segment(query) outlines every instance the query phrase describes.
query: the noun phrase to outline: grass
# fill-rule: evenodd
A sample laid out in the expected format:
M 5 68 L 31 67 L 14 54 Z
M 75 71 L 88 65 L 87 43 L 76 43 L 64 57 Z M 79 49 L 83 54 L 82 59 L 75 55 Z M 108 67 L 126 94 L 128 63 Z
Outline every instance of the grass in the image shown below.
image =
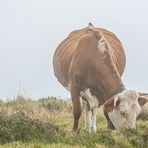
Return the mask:
M 84 119 L 83 114 L 80 120 L 80 127 L 81 129 L 79 133 L 71 132 L 73 122 L 72 109 L 72 105 L 70 100 L 66 101 L 58 99 L 54 97 L 43 98 L 38 100 L 39 101 L 34 101 L 30 99 L 26 99 L 18 95 L 18 98 L 10 101 L 4 102 L 0 101 L 0 148 L 14 148 L 12 147 L 24 148 L 28 147 L 33 148 L 42 148 L 47 147 L 54 148 L 58 148 L 65 147 L 63 148 L 82 147 L 95 147 L 104 148 L 108 147 L 119 148 L 144 148 L 148 147 L 148 121 L 147 117 L 148 115 L 147 104 L 144 108 L 143 111 L 138 118 L 137 125 L 137 129 L 130 130 L 130 129 L 123 130 L 117 131 L 112 131 L 106 128 L 107 124 L 101 109 L 98 110 L 97 125 L 97 133 L 89 133 L 83 130 L 84 124 Z

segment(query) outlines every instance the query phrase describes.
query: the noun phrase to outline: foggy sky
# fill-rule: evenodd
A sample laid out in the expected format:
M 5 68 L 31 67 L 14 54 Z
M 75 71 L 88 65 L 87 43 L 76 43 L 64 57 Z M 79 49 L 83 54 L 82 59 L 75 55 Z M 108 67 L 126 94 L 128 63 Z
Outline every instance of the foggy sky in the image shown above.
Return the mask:
M 92 22 L 94 26 L 105 28 L 115 33 L 121 41 L 125 49 L 127 61 L 125 71 L 122 78 L 126 88 L 139 90 L 148 92 L 148 36 L 148 8 L 147 10 L 148 2 L 145 0 L 126 0 L 122 1 L 116 0 L 77 0 L 73 1 L 67 0 L 13 0 L 0 0 L 0 99 L 7 99 L 17 95 L 20 93 L 26 96 L 36 98 L 46 96 L 59 96 L 62 98 L 70 97 L 69 92 L 64 89 L 55 78 L 53 73 L 52 60 L 55 49 L 58 45 L 72 30 L 82 28 L 87 26 L 88 22 Z

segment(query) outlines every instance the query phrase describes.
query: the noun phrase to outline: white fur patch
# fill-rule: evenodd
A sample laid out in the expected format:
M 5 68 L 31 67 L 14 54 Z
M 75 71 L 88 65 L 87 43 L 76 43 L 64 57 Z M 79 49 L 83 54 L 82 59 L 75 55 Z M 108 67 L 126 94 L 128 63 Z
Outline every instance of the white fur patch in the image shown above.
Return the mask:
M 98 50 L 102 52 L 100 53 L 104 53 L 107 49 L 106 46 L 106 42 L 104 38 L 102 37 L 98 42 Z
M 91 110 L 88 110 L 88 106 L 86 100 L 84 103 L 85 119 L 85 125 L 84 130 L 89 131 L 87 132 L 91 132 Z
M 96 132 L 96 120 L 97 112 L 97 108 L 93 108 L 92 113 L 91 121 L 92 119 L 91 126 L 91 131 Z
M 108 115 L 115 128 L 115 129 L 119 129 L 124 127 L 125 129 L 127 127 L 126 123 L 127 123 L 126 119 L 121 116 L 119 111 L 115 109 L 113 109 L 113 111 L 108 113 Z
M 114 106 L 114 108 L 110 113 L 109 111 L 108 115 L 113 124 L 115 128 L 115 129 L 126 128 L 134 128 L 136 125 L 136 118 L 140 112 L 140 106 L 138 102 L 138 98 L 139 96 L 137 92 L 135 91 L 130 90 L 126 90 L 116 96 L 118 98 L 119 102 L 118 106 Z M 116 100 L 117 99 L 113 100 L 116 101 Z
M 87 100 L 87 101 L 85 101 L 84 102 L 85 118 L 85 127 L 84 129 L 90 132 L 92 132 L 90 131 L 96 132 L 96 119 L 97 113 L 98 101 L 96 97 L 92 95 L 89 88 L 88 88 L 83 91 L 81 91 L 80 95 Z M 88 108 L 88 105 L 87 102 L 88 101 L 89 105 L 89 107 Z
M 88 89 L 84 89 L 86 90 L 80 92 L 80 95 L 86 99 L 87 99 L 88 102 L 91 109 L 95 107 L 98 107 L 98 101 L 96 97 L 92 95 L 89 88 Z
M 97 108 L 93 108 L 92 110 L 89 110 L 88 105 L 86 101 L 84 101 L 84 105 L 85 117 L 85 127 L 84 128 L 86 131 L 93 132 L 91 131 L 96 132 L 96 120 L 97 112 Z

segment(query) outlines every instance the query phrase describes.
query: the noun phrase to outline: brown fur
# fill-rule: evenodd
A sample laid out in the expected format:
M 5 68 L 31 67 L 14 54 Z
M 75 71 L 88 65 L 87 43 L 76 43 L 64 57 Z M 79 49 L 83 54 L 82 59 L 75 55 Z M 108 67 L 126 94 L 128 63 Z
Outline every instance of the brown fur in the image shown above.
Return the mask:
M 121 79 L 121 74 L 122 76 L 125 66 L 125 57 L 124 50 L 118 38 L 112 33 L 104 29 L 99 28 L 95 28 L 91 25 L 87 27 L 70 33 L 68 37 L 58 46 L 54 55 L 53 61 L 54 71 L 55 75 L 61 84 L 66 88 L 70 83 L 70 90 L 73 104 L 74 124 L 73 128 L 75 131 L 78 127 L 78 122 L 81 115 L 80 96 L 80 92 L 89 87 L 92 95 L 96 96 L 100 105 L 113 96 L 114 93 L 119 87 L 124 86 Z M 98 41 L 103 37 L 105 41 L 105 47 L 107 50 L 103 53 L 98 50 Z

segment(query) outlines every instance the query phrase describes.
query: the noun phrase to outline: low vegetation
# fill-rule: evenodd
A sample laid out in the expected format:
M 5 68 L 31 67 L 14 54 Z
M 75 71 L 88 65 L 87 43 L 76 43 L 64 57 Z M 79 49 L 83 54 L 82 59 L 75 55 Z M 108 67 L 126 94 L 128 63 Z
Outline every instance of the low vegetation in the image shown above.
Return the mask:
M 98 110 L 97 125 L 97 133 L 89 133 L 83 130 L 84 124 L 84 119 L 83 114 L 80 120 L 80 125 L 81 129 L 76 133 L 71 131 L 72 127 L 73 120 L 72 111 L 72 105 L 70 100 L 61 100 L 54 97 L 43 98 L 36 101 L 30 99 L 26 99 L 19 95 L 17 98 L 10 101 L 5 102 L 1 101 L 0 104 L 0 148 L 20 147 L 43 148 L 62 148 L 60 147 L 68 148 L 77 147 L 75 148 L 84 147 L 93 147 L 104 148 L 108 147 L 119 148 L 144 148 L 148 147 L 148 103 L 144 106 L 143 110 L 139 116 L 137 122 L 137 129 L 129 129 L 117 131 L 112 131 L 106 128 L 107 125 L 101 109 Z

